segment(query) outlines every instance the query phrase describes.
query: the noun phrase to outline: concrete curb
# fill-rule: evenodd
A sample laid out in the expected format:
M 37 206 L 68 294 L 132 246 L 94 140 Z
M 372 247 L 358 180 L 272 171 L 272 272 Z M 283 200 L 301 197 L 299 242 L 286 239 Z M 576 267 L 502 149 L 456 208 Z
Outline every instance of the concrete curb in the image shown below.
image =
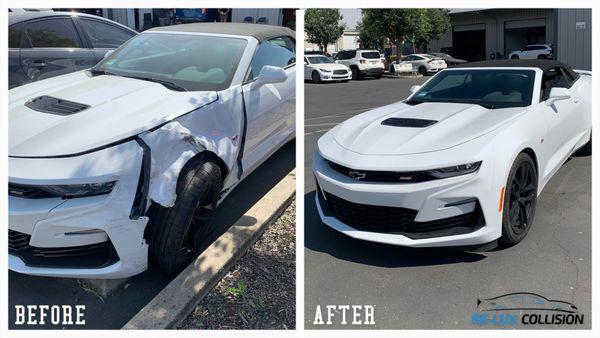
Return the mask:
M 212 244 L 193 262 L 174 279 L 127 323 L 123 327 L 123 329 L 168 329 L 177 327 L 228 271 L 233 264 L 247 251 L 262 234 L 270 223 L 280 215 L 289 204 L 295 192 L 296 181 L 295 170 L 294 169 L 253 206 L 243 216 Z

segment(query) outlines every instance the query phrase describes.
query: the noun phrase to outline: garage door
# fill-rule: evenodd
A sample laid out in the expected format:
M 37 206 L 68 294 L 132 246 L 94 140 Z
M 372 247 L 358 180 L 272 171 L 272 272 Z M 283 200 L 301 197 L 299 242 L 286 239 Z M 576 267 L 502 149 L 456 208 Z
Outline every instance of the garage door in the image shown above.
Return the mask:
M 504 25 L 504 50 L 506 56 L 512 51 L 519 50 L 530 44 L 542 44 L 547 43 L 546 38 L 546 25 L 544 17 L 539 19 L 518 20 L 512 21 L 506 21 Z
M 457 58 L 469 61 L 476 61 L 485 60 L 486 53 L 485 50 L 486 43 L 485 24 L 474 24 L 472 25 L 457 25 L 453 27 L 453 39 L 454 57 Z

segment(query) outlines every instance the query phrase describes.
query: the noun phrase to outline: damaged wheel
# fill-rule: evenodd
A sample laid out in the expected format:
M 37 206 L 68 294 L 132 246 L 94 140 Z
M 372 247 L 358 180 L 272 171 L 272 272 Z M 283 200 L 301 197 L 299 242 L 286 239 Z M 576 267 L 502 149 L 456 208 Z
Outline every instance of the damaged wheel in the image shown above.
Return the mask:
M 177 197 L 175 204 L 170 208 L 154 205 L 150 212 L 149 239 L 149 258 L 151 263 L 169 274 L 177 273 L 187 266 L 199 253 L 200 247 L 209 232 L 209 225 L 220 193 L 222 189 L 222 175 L 220 167 L 202 156 L 185 167 L 179 177 L 176 191 Z

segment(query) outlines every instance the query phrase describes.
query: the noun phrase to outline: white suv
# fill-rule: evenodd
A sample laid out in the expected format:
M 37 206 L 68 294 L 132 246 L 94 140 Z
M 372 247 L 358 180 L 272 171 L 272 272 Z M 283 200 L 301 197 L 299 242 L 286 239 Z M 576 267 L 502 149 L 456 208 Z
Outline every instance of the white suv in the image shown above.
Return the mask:
M 352 72 L 352 79 L 355 80 L 365 77 L 370 77 L 381 78 L 385 68 L 383 62 L 382 62 L 380 53 L 376 50 L 345 50 L 337 53 L 335 57 L 335 62 L 341 64 L 348 66 Z
M 536 44 L 534 45 L 528 45 L 523 49 L 519 51 L 514 51 L 509 54 L 509 59 L 552 59 L 553 55 L 553 44 Z

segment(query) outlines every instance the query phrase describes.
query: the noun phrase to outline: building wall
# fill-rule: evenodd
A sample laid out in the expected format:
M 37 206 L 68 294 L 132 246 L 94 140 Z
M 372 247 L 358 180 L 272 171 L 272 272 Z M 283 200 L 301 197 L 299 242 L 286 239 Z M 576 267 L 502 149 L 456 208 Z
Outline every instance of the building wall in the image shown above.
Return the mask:
M 486 37 L 486 58 L 490 60 L 490 55 L 498 53 L 505 54 L 504 45 L 504 31 L 505 23 L 513 21 L 524 20 L 529 20 L 537 22 L 541 19 L 545 20 L 546 32 L 546 43 L 557 43 L 554 41 L 555 31 L 555 14 L 553 9 L 496 9 L 492 10 L 482 10 L 476 11 L 455 13 L 451 14 L 452 27 L 465 28 L 470 24 L 474 28 L 478 27 L 482 24 L 485 25 Z M 435 52 L 440 50 L 440 48 L 452 46 L 452 30 L 449 30 L 440 40 L 431 41 L 427 48 L 431 51 Z
M 573 68 L 591 70 L 592 62 L 592 18 L 591 9 L 557 9 L 556 18 L 558 24 L 556 49 L 557 59 Z M 582 22 L 585 22 L 585 28 L 580 27 Z M 581 23 L 578 30 L 577 23 Z

